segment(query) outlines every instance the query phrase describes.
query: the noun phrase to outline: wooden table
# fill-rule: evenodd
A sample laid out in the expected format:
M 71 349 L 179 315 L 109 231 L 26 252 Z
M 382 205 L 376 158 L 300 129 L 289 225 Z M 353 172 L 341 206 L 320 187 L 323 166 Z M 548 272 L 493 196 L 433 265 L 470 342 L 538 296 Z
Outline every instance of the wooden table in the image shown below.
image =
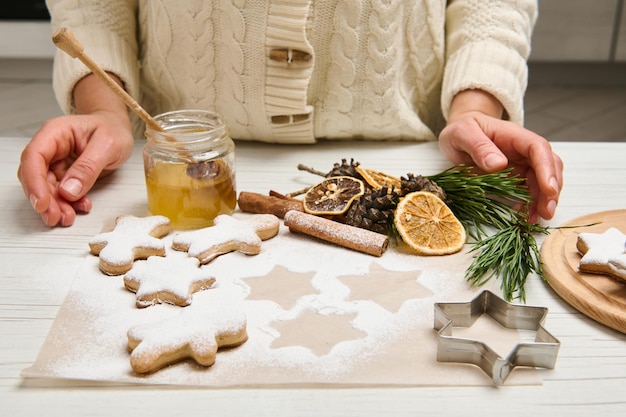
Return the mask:
M 20 372 L 34 361 L 86 253 L 88 239 L 99 231 L 103 220 L 119 214 L 141 212 L 146 205 L 140 142 L 131 159 L 119 172 L 103 181 L 90 193 L 95 205 L 91 214 L 78 217 L 73 227 L 50 229 L 44 226 L 25 199 L 16 175 L 20 152 L 27 138 L 0 138 L 1 193 L 0 284 L 0 412 L 3 416 L 129 415 L 134 412 L 156 416 L 183 415 L 327 416 L 334 415 L 374 416 L 427 415 L 559 415 L 578 416 L 601 415 L 605 417 L 626 413 L 626 336 L 590 320 L 565 303 L 540 279 L 531 276 L 527 285 L 527 303 L 550 308 L 546 326 L 562 343 L 555 370 L 542 370 L 544 385 L 508 387 L 448 387 L 321 389 L 284 388 L 276 389 L 234 389 L 214 390 L 76 382 L 60 380 L 28 380 L 20 378 Z M 322 143 L 312 146 L 278 146 L 244 143 L 237 144 L 237 189 L 265 193 L 271 188 L 284 192 L 299 189 L 317 179 L 295 168 L 300 162 L 324 171 L 343 158 L 354 158 L 366 166 L 401 175 L 411 172 L 427 175 L 441 171 L 449 166 L 434 144 L 384 143 L 345 143 Z M 573 218 L 597 211 L 626 208 L 626 143 L 554 143 L 554 148 L 565 161 L 565 186 L 557 214 L 549 224 L 555 226 Z

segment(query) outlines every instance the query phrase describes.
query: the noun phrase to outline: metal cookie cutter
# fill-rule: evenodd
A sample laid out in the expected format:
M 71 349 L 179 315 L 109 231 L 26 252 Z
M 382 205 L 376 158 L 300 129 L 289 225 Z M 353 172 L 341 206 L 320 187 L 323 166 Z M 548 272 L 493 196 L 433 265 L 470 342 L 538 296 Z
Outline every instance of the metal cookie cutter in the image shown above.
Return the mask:
M 546 307 L 539 307 L 511 304 L 498 297 L 489 291 L 484 291 L 470 302 L 440 303 L 435 303 L 434 328 L 437 332 L 438 340 L 437 360 L 441 362 L 458 362 L 478 365 L 486 374 L 490 376 L 496 385 L 502 385 L 515 366 L 540 367 L 550 369 L 554 368 L 560 345 L 559 341 L 543 328 L 543 322 L 548 311 Z M 500 357 L 494 350 L 481 341 L 463 338 L 452 337 L 452 327 L 470 327 L 482 314 L 487 314 L 497 322 L 506 328 L 515 329 L 532 330 L 536 331 L 535 341 L 519 343 L 513 349 L 505 358 Z

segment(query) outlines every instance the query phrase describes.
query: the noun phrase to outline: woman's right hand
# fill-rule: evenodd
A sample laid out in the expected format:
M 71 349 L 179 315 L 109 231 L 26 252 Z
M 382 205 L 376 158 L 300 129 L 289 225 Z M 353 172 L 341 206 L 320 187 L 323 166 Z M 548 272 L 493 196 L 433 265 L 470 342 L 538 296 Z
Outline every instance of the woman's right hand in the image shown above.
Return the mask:
M 133 148 L 133 138 L 130 120 L 125 104 L 100 81 L 91 74 L 79 82 L 74 91 L 74 97 L 78 114 L 59 117 L 46 121 L 22 152 L 20 164 L 17 174 L 26 196 L 47 226 L 69 226 L 73 224 L 77 213 L 88 213 L 92 205 L 91 201 L 86 195 L 98 178 L 120 167 L 131 155 Z

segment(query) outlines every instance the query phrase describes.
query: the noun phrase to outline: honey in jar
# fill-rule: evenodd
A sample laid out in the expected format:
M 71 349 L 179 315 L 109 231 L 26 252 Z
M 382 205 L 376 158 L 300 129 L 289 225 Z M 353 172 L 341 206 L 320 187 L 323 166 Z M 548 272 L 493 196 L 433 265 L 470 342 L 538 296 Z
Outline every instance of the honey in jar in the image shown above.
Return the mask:
M 236 206 L 235 159 L 234 144 L 221 117 L 213 112 L 194 110 L 182 110 L 162 114 L 154 118 L 163 127 L 163 133 L 149 128 L 146 131 L 147 141 L 143 151 L 148 204 L 148 208 L 153 215 L 163 215 L 169 218 L 174 229 L 194 229 L 211 226 L 215 217 L 221 214 L 231 214 Z

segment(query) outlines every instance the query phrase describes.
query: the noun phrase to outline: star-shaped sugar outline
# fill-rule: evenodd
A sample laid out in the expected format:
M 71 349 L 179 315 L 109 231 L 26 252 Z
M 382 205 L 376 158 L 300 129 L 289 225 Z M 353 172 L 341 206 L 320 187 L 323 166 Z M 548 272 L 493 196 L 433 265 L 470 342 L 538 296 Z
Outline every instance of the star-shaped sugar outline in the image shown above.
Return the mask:
M 339 281 L 350 289 L 350 294 L 347 300 L 351 302 L 358 301 L 372 301 L 391 313 L 397 313 L 407 300 L 426 298 L 434 295 L 429 289 L 421 285 L 417 280 L 421 272 L 420 270 L 398 271 L 392 271 L 384 268 L 376 262 L 371 262 L 368 273 L 363 275 L 347 275 L 336 277 Z M 376 292 L 373 284 L 379 282 L 384 282 L 388 284 L 390 290 L 382 292 Z M 396 293 L 402 296 L 397 299 L 393 297 Z
M 222 348 L 239 346 L 248 339 L 246 330 L 247 320 L 243 310 L 228 306 L 212 306 L 208 307 L 204 306 L 199 308 L 189 307 L 185 309 L 178 315 L 165 319 L 133 326 L 127 332 L 131 366 L 136 372 L 143 373 L 153 372 L 165 366 L 190 358 L 194 360 L 200 365 L 208 367 L 215 363 L 217 351 Z M 162 357 L 170 357 L 165 363 L 159 365 Z
M 215 218 L 213 226 L 197 230 L 179 233 L 173 238 L 172 247 L 176 250 L 187 251 L 189 256 L 198 258 L 202 264 L 208 263 L 218 256 L 231 252 L 238 251 L 247 255 L 259 254 L 262 241 L 276 234 L 267 230 L 272 229 L 278 231 L 279 221 L 274 215 L 256 215 L 243 220 L 236 219 L 229 215 L 220 215 Z
M 170 232 L 170 222 L 167 217 L 158 215 L 145 217 L 138 217 L 131 215 L 121 215 L 116 218 L 113 230 L 97 234 L 89 242 L 90 247 L 95 246 L 104 246 L 96 253 L 100 258 L 101 262 L 117 265 L 129 264 L 137 259 L 136 252 L 138 248 L 145 248 L 165 254 L 165 248 L 163 240 L 161 238 Z M 159 234 L 154 232 L 159 230 Z
M 625 254 L 626 248 L 626 235 L 616 228 L 612 227 L 600 234 L 594 233 L 580 233 L 579 238 L 584 242 L 587 247 L 587 251 L 583 255 L 580 261 L 583 264 L 589 263 L 598 264 L 608 264 L 613 258 L 617 258 Z
M 247 300 L 254 301 L 273 301 L 285 310 L 292 309 L 300 298 L 310 294 L 314 294 L 318 293 L 313 286 L 311 281 L 316 272 L 297 272 L 291 271 L 284 267 L 276 264 L 273 269 L 266 274 L 261 276 L 257 276 L 245 277 L 243 280 L 250 289 L 250 293 L 247 297 Z M 273 294 L 270 296 L 266 294 Z
M 124 277 L 124 285 L 128 290 L 136 293 L 136 306 L 142 308 L 165 302 L 187 307 L 192 301 L 193 293 L 210 288 L 215 284 L 215 278 L 205 270 L 201 269 L 199 261 L 195 258 L 170 256 L 166 257 L 153 256 L 144 261 L 137 261 L 132 268 Z
M 296 318 L 289 320 L 272 322 L 272 326 L 279 334 L 271 343 L 270 348 L 275 349 L 300 346 L 309 350 L 316 356 L 320 357 L 328 355 L 334 347 L 341 343 L 367 338 L 367 333 L 357 328 L 352 324 L 357 315 L 356 313 L 342 314 L 324 314 L 311 310 L 303 310 Z

